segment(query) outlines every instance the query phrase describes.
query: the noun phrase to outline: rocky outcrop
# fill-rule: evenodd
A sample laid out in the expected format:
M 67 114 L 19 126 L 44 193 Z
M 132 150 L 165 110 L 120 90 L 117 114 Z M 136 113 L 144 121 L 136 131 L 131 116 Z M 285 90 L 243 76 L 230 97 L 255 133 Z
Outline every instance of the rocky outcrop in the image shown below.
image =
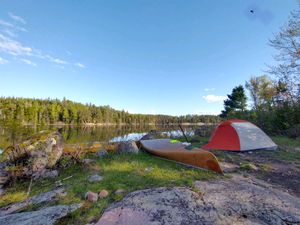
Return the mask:
M 255 225 L 259 224 L 266 225 L 275 225 L 300 224 L 300 199 L 278 189 L 276 189 L 263 181 L 252 178 L 248 178 L 238 175 L 233 175 L 232 179 L 222 180 L 217 180 L 205 182 L 198 181 L 194 184 L 203 193 L 203 209 L 205 214 L 209 215 L 209 219 L 213 224 L 222 225 L 232 224 L 241 225 Z
M 134 192 L 129 194 L 121 201 L 113 204 L 106 210 L 101 218 L 96 224 L 99 225 L 115 225 L 119 224 L 126 225 L 153 225 L 178 224 L 201 225 L 201 213 L 202 202 L 198 194 L 186 188 L 157 188 L 155 189 L 150 189 Z
M 277 189 L 274 189 L 264 182 L 253 179 L 245 178 L 241 176 L 234 175 L 232 179 L 208 181 L 204 182 L 196 181 L 195 186 L 202 192 L 200 194 L 186 188 L 160 188 L 137 191 L 129 194 L 122 200 L 111 205 L 104 213 L 96 225 L 115 225 L 119 224 L 126 225 L 171 225 L 175 224 L 188 225 L 259 225 L 275 225 L 300 224 L 300 199 L 290 195 Z
M 40 194 L 29 198 L 23 201 L 11 204 L 7 206 L 0 208 L 0 216 L 8 215 L 21 210 L 26 207 L 30 205 L 39 204 L 41 203 L 52 202 L 58 199 L 59 196 L 65 194 L 65 190 L 62 188 L 60 188 L 58 189 Z
M 139 151 L 139 150 L 135 142 L 133 141 L 130 141 L 126 142 L 120 142 L 117 147 L 117 151 L 115 151 L 119 154 L 126 153 L 138 153 Z
M 63 139 L 60 133 L 56 132 L 48 133 L 50 132 L 40 132 L 29 139 L 21 143 L 8 147 L 3 153 L 3 157 L 7 164 L 5 169 L 8 174 L 12 177 L 31 177 L 38 178 L 42 176 L 47 168 L 52 168 L 60 158 L 63 152 Z
M 43 208 L 39 210 L 36 211 L 19 213 L 11 214 L 3 216 L 0 216 L 0 224 L 11 225 L 17 225 L 15 224 L 22 225 L 52 225 L 54 224 L 61 218 L 81 207 L 81 204 L 74 204 L 69 206 L 65 205 L 60 205 L 49 207 Z

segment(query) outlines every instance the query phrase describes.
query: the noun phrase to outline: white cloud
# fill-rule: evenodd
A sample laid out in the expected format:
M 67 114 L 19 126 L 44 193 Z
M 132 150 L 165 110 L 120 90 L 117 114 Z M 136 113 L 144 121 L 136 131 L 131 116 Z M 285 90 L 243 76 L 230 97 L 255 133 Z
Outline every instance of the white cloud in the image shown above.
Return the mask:
M 10 12 L 7 14 L 11 17 L 9 18 L 12 18 L 14 21 L 19 22 L 23 24 L 26 24 L 26 21 L 21 17 L 14 14 Z
M 83 63 L 77 62 L 67 61 L 51 55 L 43 53 L 43 51 L 30 46 L 25 45 L 17 39 L 17 33 L 21 31 L 27 32 L 27 29 L 16 25 L 16 22 L 26 24 L 26 22 L 23 18 L 12 13 L 8 13 L 10 17 L 15 23 L 11 23 L 0 19 L 0 52 L 2 52 L 14 56 L 14 60 L 20 60 L 25 63 L 29 65 L 36 66 L 36 64 L 30 59 L 24 59 L 24 56 L 33 58 L 37 58 L 41 60 L 45 60 L 60 66 L 67 65 L 72 66 L 76 66 L 82 68 L 86 67 Z M 71 55 L 71 51 L 67 51 L 67 54 Z M 3 63 L 5 61 L 2 61 L 2 65 Z
M 61 65 L 69 64 L 65 61 L 57 58 L 54 58 L 50 59 L 50 61 L 55 63 L 58 64 L 63 64 Z
M 211 103 L 223 102 L 227 97 L 225 96 L 209 95 L 205 95 L 207 96 L 203 96 L 203 98 L 206 102 Z
M 27 55 L 32 55 L 33 51 L 32 48 L 25 46 L 24 46 L 19 42 L 0 34 L 0 52 L 4 52 L 14 56 Z
M 1 19 L 0 20 L 0 26 L 15 30 L 26 32 L 27 32 L 27 29 L 26 29 L 22 27 L 16 26 L 13 24 L 8 22 Z
M 1 57 L 0 58 L 0 65 L 2 65 L 8 63 L 8 60 L 6 60 Z
M 33 66 L 37 66 L 37 64 L 27 59 L 21 59 L 21 61 L 29 65 Z
M 2 31 L 11 37 L 16 37 L 17 35 L 17 34 L 10 30 L 6 29 Z
M 14 25 L 10 23 L 0 19 L 0 25 L 5 27 L 14 28 Z
M 27 32 L 28 32 L 28 30 L 22 27 L 15 27 L 15 29 L 20 31 Z
M 203 90 L 207 92 L 210 91 L 214 91 L 216 89 L 214 88 L 206 88 Z
M 85 65 L 81 63 L 76 63 L 73 65 L 80 67 L 81 68 L 85 68 Z

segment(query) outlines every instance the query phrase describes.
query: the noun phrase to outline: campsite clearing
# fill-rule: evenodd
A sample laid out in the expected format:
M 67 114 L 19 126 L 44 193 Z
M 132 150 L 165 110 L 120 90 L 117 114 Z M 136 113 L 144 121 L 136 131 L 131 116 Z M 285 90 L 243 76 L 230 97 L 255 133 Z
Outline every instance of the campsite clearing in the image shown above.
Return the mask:
M 267 182 L 296 195 L 296 196 L 300 197 L 300 151 L 296 149 L 300 147 L 300 139 L 292 139 L 281 136 L 275 136 L 271 139 L 278 145 L 278 149 L 274 151 L 251 151 L 241 152 L 221 151 L 215 150 L 210 152 L 216 155 L 221 164 L 231 164 L 237 168 L 234 172 L 240 173 L 246 176 L 250 175 L 263 180 Z M 192 139 L 192 145 L 199 147 L 208 142 L 209 138 L 205 137 L 194 136 Z M 253 164 L 258 169 L 251 169 Z

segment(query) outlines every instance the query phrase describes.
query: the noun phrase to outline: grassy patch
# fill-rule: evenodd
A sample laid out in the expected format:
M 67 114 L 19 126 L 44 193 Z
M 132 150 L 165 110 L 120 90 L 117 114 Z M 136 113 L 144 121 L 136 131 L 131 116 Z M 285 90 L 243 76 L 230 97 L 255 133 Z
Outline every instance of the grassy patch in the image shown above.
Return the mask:
M 172 162 L 163 160 L 142 152 L 138 154 L 127 154 L 119 155 L 111 154 L 101 159 L 94 158 L 96 161 L 90 165 L 74 165 L 61 171 L 59 177 L 55 179 L 45 179 L 40 181 L 34 182 L 32 187 L 31 196 L 43 192 L 53 189 L 55 181 L 65 178 L 72 175 L 73 177 L 63 182 L 67 189 L 68 195 L 62 198 L 57 202 L 60 204 L 68 204 L 80 202 L 84 202 L 84 206 L 83 208 L 71 214 L 60 222 L 60 224 L 84 224 L 98 219 L 105 208 L 114 201 L 122 199 L 128 193 L 137 190 L 164 186 L 168 187 L 173 186 L 187 186 L 193 188 L 193 180 L 205 180 L 217 177 L 215 173 L 198 169 L 193 169 L 182 166 Z M 24 199 L 30 181 L 18 181 L 8 189 L 8 193 L 0 198 L 0 204 L 6 204 Z M 105 199 L 98 200 L 95 204 L 84 201 L 84 196 L 87 191 L 99 192 L 104 188 L 111 194 Z M 93 174 L 98 174 L 104 177 L 103 181 L 96 183 L 88 183 L 87 177 Z M 126 193 L 118 194 L 113 193 L 119 189 L 123 189 Z M 91 154 L 89 157 L 93 158 Z
M 294 139 L 289 138 L 284 136 L 273 136 L 272 139 L 277 145 L 282 146 L 299 147 L 300 149 L 300 138 Z

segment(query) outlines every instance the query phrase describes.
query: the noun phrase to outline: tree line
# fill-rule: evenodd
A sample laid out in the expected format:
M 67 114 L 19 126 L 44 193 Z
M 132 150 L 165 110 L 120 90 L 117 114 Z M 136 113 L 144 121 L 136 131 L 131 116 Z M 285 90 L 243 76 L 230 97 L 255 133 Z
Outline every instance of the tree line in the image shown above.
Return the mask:
M 183 123 L 217 123 L 221 120 L 218 116 L 208 115 L 193 115 L 179 116 L 157 115 L 131 114 L 123 110 L 122 111 L 113 109 L 109 106 L 96 106 L 92 104 L 83 104 L 64 99 L 63 100 L 53 99 L 36 99 L 24 98 L 2 97 L 0 99 L 0 123 L 5 124 L 27 124 L 31 125 L 44 124 L 87 124 L 91 123 L 96 124 L 151 124 L 157 125 L 159 124 L 163 125 Z
M 249 120 L 257 124 L 266 131 L 270 133 L 281 134 L 288 134 L 293 137 L 300 137 L 300 10 L 292 12 L 288 23 L 282 27 L 278 33 L 269 42 L 270 46 L 276 49 L 277 53 L 274 58 L 277 63 L 269 67 L 267 74 L 257 76 L 253 76 L 243 85 L 233 88 L 232 92 L 224 102 L 224 109 L 220 116 L 224 118 L 239 118 Z M 251 103 L 247 104 L 246 90 L 249 92 Z

